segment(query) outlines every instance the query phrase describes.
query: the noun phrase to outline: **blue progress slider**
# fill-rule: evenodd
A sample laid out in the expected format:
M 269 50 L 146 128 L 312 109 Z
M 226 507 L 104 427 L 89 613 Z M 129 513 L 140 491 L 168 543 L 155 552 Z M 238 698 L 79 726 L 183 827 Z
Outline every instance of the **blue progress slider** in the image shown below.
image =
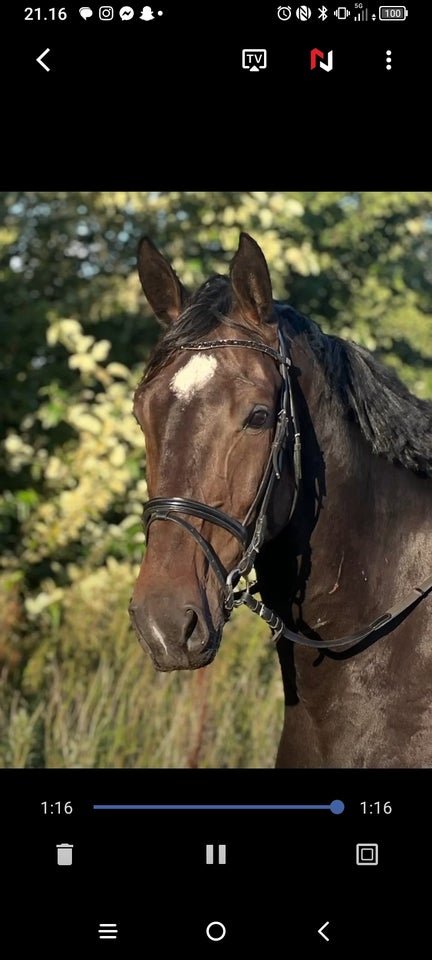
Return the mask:
M 93 804 L 93 810 L 327 810 L 334 814 L 341 814 L 345 808 L 344 802 L 340 800 L 334 800 L 329 804 Z

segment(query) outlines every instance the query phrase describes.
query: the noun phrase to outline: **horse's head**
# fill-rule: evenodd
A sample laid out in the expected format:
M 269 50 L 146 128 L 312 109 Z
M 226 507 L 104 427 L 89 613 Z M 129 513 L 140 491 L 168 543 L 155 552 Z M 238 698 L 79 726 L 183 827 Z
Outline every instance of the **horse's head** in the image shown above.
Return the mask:
M 167 261 L 146 238 L 139 244 L 139 273 L 143 289 L 155 314 L 168 328 L 155 351 L 134 399 L 134 413 L 145 435 L 149 502 L 145 510 L 147 548 L 130 605 L 131 618 L 138 637 L 159 670 L 190 669 L 209 664 L 216 654 L 238 576 L 228 577 L 240 562 L 242 570 L 253 565 L 252 539 L 268 485 L 269 493 L 262 516 L 261 538 L 274 536 L 287 521 L 294 497 L 294 480 L 284 477 L 284 484 L 273 483 L 278 474 L 278 452 L 271 448 L 276 436 L 282 448 L 286 430 L 278 418 L 282 400 L 287 407 L 288 378 L 284 371 L 269 273 L 264 255 L 254 240 L 244 233 L 230 267 L 230 277 L 213 276 L 190 298 Z

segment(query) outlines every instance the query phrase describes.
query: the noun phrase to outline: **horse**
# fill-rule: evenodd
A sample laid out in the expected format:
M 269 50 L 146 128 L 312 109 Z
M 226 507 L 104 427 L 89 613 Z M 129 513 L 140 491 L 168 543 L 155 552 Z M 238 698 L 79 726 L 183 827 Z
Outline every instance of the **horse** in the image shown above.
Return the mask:
M 314 321 L 298 312 L 287 302 L 274 300 L 268 264 L 255 239 L 242 232 L 227 275 L 213 275 L 190 295 L 168 261 L 147 237 L 139 244 L 138 271 L 143 291 L 155 315 L 165 327 L 134 395 L 133 412 L 145 436 L 149 500 L 143 509 L 147 546 L 128 610 L 139 641 L 159 671 L 200 668 L 210 663 L 219 649 L 223 628 L 234 607 L 245 604 L 269 624 L 280 662 L 285 702 L 284 721 L 275 766 L 289 768 L 432 767 L 432 402 L 414 397 L 393 371 L 358 344 L 324 333 Z

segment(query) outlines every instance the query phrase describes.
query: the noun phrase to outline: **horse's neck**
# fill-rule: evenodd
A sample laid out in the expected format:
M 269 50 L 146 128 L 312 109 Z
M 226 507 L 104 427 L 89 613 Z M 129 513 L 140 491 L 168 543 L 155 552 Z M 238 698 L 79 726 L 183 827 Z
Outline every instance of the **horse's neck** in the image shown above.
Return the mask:
M 312 532 L 301 540 L 300 527 L 292 537 L 288 528 L 279 542 L 277 598 L 284 608 L 277 611 L 302 633 L 311 633 L 331 645 L 331 639 L 351 636 L 387 611 L 398 600 L 402 600 L 432 572 L 432 481 L 417 479 L 413 473 L 367 454 L 363 459 L 363 473 L 358 474 L 353 456 L 351 471 L 344 472 L 329 448 L 323 452 L 326 466 L 326 492 Z M 318 659 L 315 651 L 281 642 L 278 647 L 286 702 L 285 723 L 278 755 L 279 766 L 432 766 L 430 737 L 423 735 L 430 723 L 429 711 L 432 670 L 432 642 L 431 613 L 432 595 L 418 603 L 393 633 L 346 660 Z M 282 570 L 291 582 L 282 583 Z M 273 557 L 266 569 L 275 569 Z
M 432 479 L 421 479 L 410 470 L 375 455 L 357 424 L 348 418 L 331 392 L 321 365 L 312 354 L 307 338 L 300 335 L 292 339 L 291 354 L 298 380 L 294 382 L 294 401 L 302 439 L 302 477 L 295 512 L 287 528 L 275 539 L 266 544 L 256 564 L 263 600 L 294 627 L 307 626 L 325 640 L 355 632 L 383 613 L 432 573 Z M 282 479 L 275 513 L 287 511 L 289 503 L 283 504 L 284 497 L 292 493 L 292 482 L 284 484 Z
M 297 527 L 296 550 L 300 550 L 294 606 L 297 605 L 297 616 L 326 639 L 346 631 L 351 632 L 384 612 L 395 600 L 409 593 L 413 586 L 432 573 L 432 481 L 419 479 L 411 472 L 374 455 L 357 426 L 346 421 L 329 425 L 322 412 L 314 418 L 316 440 L 323 457 L 321 477 L 308 476 L 307 456 L 304 471 L 304 510 Z

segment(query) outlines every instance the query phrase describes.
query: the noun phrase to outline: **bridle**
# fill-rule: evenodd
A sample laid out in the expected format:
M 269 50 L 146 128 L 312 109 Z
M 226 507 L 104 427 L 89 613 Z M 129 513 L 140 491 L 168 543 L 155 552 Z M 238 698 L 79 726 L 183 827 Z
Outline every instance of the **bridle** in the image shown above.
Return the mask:
M 278 365 L 282 380 L 280 409 L 277 415 L 274 436 L 270 452 L 257 493 L 242 523 L 218 509 L 192 499 L 155 497 L 149 500 L 144 507 L 144 529 L 147 538 L 150 525 L 157 519 L 170 520 L 180 525 L 192 535 L 203 551 L 222 588 L 225 609 L 229 614 L 234 606 L 247 602 L 242 592 L 242 599 L 234 593 L 234 588 L 241 577 L 247 578 L 265 539 L 267 524 L 267 511 L 276 482 L 281 478 L 282 456 L 291 429 L 293 437 L 294 493 L 289 516 L 290 520 L 295 510 L 301 477 L 300 433 L 295 410 L 290 375 L 291 359 L 287 354 L 285 342 L 279 328 L 278 333 L 279 347 L 278 351 L 258 341 L 242 339 L 224 339 L 196 342 L 179 349 L 196 351 L 213 350 L 226 347 L 239 347 L 257 351 L 271 357 Z M 211 545 L 192 524 L 185 519 L 184 515 L 192 516 L 212 523 L 225 529 L 240 542 L 243 552 L 238 565 L 228 574 Z M 250 522 L 257 507 L 258 512 L 252 533 L 250 533 Z
M 228 618 L 233 608 L 244 604 L 269 625 L 275 642 L 282 636 L 298 644 L 330 652 L 327 647 L 338 648 L 356 645 L 386 628 L 386 633 L 400 616 L 432 590 L 432 576 L 413 589 L 407 598 L 396 604 L 362 631 L 352 635 L 325 642 L 301 635 L 288 628 L 278 615 L 252 595 L 260 590 L 257 583 L 249 585 L 248 577 L 267 534 L 267 512 L 275 486 L 281 477 L 283 454 L 289 440 L 292 439 L 292 454 L 294 490 L 288 521 L 292 518 L 296 507 L 301 479 L 301 436 L 293 396 L 292 379 L 292 364 L 280 326 L 278 332 L 278 351 L 258 341 L 242 339 L 220 339 L 196 342 L 179 347 L 180 350 L 202 351 L 230 347 L 238 347 L 254 350 L 271 357 L 277 363 L 282 380 L 279 410 L 271 449 L 257 493 L 243 521 L 239 521 L 220 510 L 193 499 L 156 497 L 148 500 L 144 507 L 144 530 L 147 541 L 151 524 L 156 520 L 172 521 L 183 527 L 195 540 L 201 548 L 218 580 L 224 596 L 224 608 Z M 239 541 L 244 550 L 236 567 L 228 573 L 211 545 L 185 516 L 191 516 L 211 523 L 224 529 Z M 249 525 L 256 509 L 258 514 L 251 534 Z M 235 588 L 242 577 L 246 583 L 245 588 L 236 591 Z

